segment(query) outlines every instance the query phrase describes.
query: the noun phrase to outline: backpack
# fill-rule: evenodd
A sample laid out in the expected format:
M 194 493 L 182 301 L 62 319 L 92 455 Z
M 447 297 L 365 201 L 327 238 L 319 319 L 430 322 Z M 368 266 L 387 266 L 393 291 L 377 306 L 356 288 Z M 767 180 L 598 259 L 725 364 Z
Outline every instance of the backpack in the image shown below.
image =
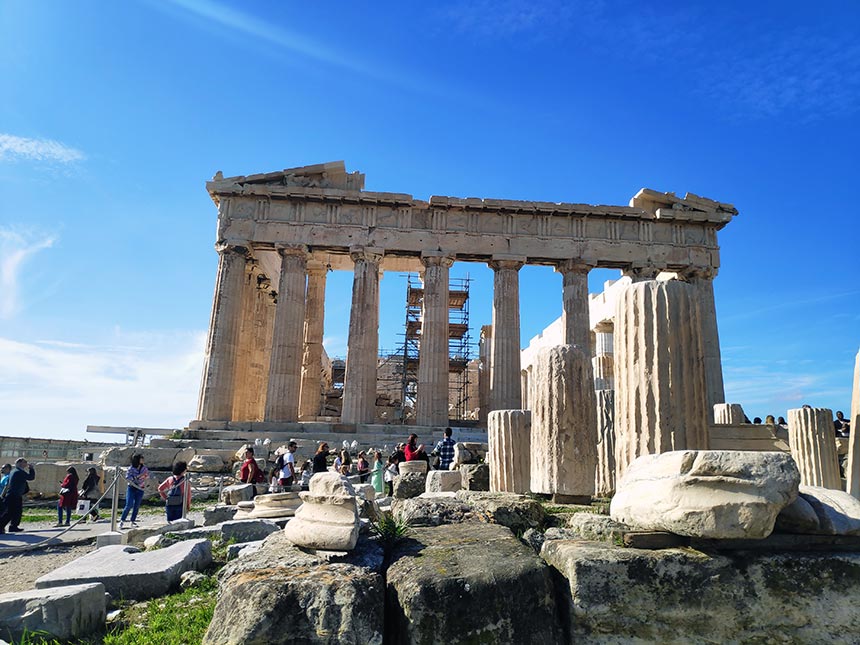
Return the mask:
M 174 482 L 168 492 L 168 496 L 165 504 L 169 507 L 175 507 L 183 505 L 182 484 L 184 480 L 184 476 L 178 479 L 174 478 Z

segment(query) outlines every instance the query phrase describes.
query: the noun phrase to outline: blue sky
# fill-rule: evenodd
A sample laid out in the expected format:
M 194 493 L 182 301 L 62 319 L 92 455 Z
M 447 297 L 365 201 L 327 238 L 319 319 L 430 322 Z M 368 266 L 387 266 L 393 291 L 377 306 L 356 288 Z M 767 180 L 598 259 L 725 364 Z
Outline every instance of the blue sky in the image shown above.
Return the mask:
M 728 401 L 742 403 L 751 418 L 806 404 L 847 410 L 860 326 L 857 194 L 860 141 L 860 5 L 849 2 L 664 2 L 515 0 L 429 3 L 137 2 L 34 2 L 7 0 L 0 10 L 0 434 L 84 438 L 86 424 L 180 427 L 194 416 L 217 259 L 213 249 L 216 213 L 203 184 L 219 169 L 228 177 L 340 159 L 367 174 L 367 189 L 410 193 L 425 200 L 432 194 L 622 204 L 641 188 L 694 193 L 735 204 L 741 213 L 720 235 L 723 265 L 715 284 Z M 544 267 L 521 271 L 522 344 L 560 314 L 560 277 Z M 326 344 L 331 354 L 344 355 L 351 276 L 339 272 L 329 277 Z M 382 283 L 381 347 L 394 347 L 403 321 L 404 278 L 388 273 Z M 482 265 L 458 263 L 453 273 L 473 277 L 472 321 L 475 328 L 490 321 L 491 271 Z M 594 271 L 592 292 L 614 272 Z

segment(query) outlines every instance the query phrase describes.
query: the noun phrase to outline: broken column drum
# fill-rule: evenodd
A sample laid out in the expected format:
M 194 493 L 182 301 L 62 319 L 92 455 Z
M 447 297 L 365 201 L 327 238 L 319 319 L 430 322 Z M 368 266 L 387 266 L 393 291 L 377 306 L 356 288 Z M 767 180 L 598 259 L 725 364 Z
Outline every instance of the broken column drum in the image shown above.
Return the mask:
M 488 440 L 489 450 L 487 456 L 490 472 L 490 491 L 497 492 L 527 493 L 530 489 L 531 431 L 531 413 L 527 410 L 499 410 L 490 412 L 488 416 Z
M 586 497 L 593 495 L 597 460 L 597 431 L 596 408 L 591 362 L 587 353 L 574 346 L 564 345 L 543 349 L 538 353 L 534 374 L 531 443 L 530 487 L 532 492 L 561 496 Z
M 745 414 L 740 404 L 718 403 L 713 405 L 714 423 L 718 425 L 736 425 L 745 423 Z
M 833 424 L 833 417 L 831 409 L 806 407 L 788 410 L 789 440 L 792 456 L 796 462 L 801 475 L 801 484 L 807 486 L 815 486 L 833 489 L 841 489 L 841 483 Z
M 616 477 L 623 475 L 626 466 L 639 456 L 686 449 L 708 449 L 708 412 L 698 306 L 695 289 L 689 284 L 675 280 L 664 281 L 646 280 L 628 285 L 618 296 L 614 329 L 615 381 Z

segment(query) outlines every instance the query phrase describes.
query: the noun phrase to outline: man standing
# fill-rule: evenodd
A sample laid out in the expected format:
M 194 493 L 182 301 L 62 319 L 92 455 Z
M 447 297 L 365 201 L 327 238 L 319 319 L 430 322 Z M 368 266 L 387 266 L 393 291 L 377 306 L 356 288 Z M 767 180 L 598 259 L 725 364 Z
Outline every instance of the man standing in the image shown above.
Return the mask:
M 454 459 L 454 447 L 456 442 L 452 438 L 452 429 L 448 426 L 444 432 L 444 436 L 443 440 L 439 441 L 433 452 L 439 456 L 439 470 L 448 470 Z
M 5 533 L 5 528 L 8 522 L 10 532 L 20 532 L 24 530 L 19 525 L 21 521 L 23 509 L 23 496 L 30 490 L 27 481 L 35 480 L 35 470 L 24 458 L 20 458 L 15 461 L 15 466 L 10 475 L 6 486 L 3 491 L 3 496 L 5 504 L 5 508 L 0 519 L 0 534 Z

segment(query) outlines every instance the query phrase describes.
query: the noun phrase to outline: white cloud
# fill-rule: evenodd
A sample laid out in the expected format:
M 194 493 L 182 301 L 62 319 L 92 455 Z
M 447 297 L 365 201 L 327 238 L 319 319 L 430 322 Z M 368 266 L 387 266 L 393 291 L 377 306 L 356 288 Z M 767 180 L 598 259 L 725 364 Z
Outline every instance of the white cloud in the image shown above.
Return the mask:
M 30 160 L 69 163 L 84 160 L 85 156 L 81 151 L 54 140 L 48 139 L 31 139 L 8 134 L 0 133 L 0 161 Z
M 53 246 L 55 240 L 54 236 L 24 234 L 12 230 L 0 228 L 0 319 L 10 319 L 19 309 L 19 287 L 21 270 L 25 262 L 39 251 Z
M 8 435 L 84 439 L 87 425 L 139 426 L 144 427 L 183 427 L 195 415 L 205 340 L 205 332 L 177 332 L 154 334 L 124 334 L 113 339 L 113 344 L 98 346 L 79 346 L 61 341 L 44 341 L 28 343 L 0 337 L 0 425 Z

